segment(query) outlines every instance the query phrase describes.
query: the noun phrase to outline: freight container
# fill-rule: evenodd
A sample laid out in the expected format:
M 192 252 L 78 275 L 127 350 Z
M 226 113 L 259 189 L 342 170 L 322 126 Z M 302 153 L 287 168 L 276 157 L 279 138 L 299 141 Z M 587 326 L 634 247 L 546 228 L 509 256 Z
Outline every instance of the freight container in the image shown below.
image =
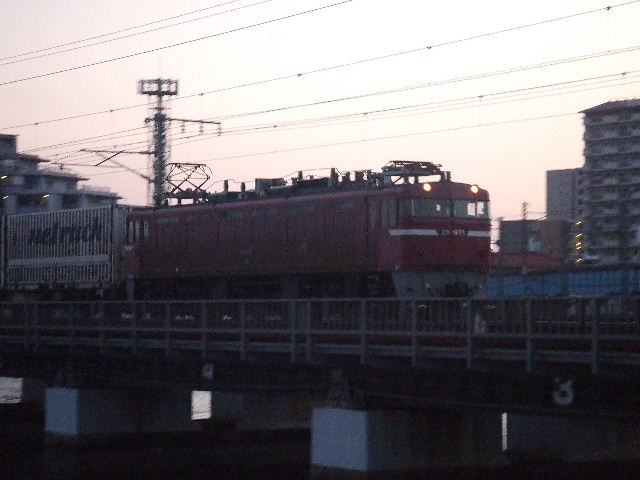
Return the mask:
M 24 290 L 60 288 L 97 289 L 111 289 L 121 281 L 120 262 L 122 251 L 124 228 L 127 214 L 133 207 L 113 206 L 101 206 L 89 208 L 11 215 L 4 217 L 2 241 L 2 287 L 7 290 Z
M 545 272 L 535 272 L 524 275 L 520 274 L 490 274 L 488 284 L 488 295 L 495 298 L 504 296 L 508 297 L 519 296 L 597 295 L 640 294 L 640 269 L 636 266 L 631 266 L 626 269 L 618 266 L 609 267 L 594 267 L 576 270 Z

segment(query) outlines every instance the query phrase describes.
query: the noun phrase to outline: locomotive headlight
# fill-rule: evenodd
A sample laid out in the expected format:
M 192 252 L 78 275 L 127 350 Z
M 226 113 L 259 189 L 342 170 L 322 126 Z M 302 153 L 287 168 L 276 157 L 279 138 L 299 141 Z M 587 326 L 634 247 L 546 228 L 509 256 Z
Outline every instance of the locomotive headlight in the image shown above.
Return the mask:
M 425 192 L 430 192 L 432 189 L 432 187 L 430 183 L 424 183 L 422 187 Z
M 473 184 L 475 185 L 471 185 L 470 190 L 473 194 L 477 194 L 479 191 L 480 190 L 478 186 L 478 185 Z

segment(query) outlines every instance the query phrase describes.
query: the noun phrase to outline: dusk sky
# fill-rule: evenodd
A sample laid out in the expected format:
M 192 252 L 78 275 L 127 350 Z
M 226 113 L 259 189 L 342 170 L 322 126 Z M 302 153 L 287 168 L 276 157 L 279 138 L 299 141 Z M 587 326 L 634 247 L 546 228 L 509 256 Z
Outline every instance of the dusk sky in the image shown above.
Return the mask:
M 149 99 L 137 94 L 137 81 L 146 78 L 177 78 L 180 95 L 171 101 L 170 117 L 222 121 L 221 136 L 215 127 L 172 124 L 171 162 L 206 163 L 214 173 L 211 190 L 221 190 L 222 180 L 249 181 L 257 177 L 291 176 L 299 170 L 321 175 L 323 168 L 336 167 L 340 170 L 377 169 L 392 159 L 431 161 L 452 172 L 453 180 L 478 184 L 491 192 L 493 217 L 519 218 L 522 202 L 529 202 L 530 219 L 545 217 L 545 170 L 582 166 L 582 110 L 610 100 L 638 97 L 640 73 L 640 1 L 609 3 L 602 0 L 445 2 L 361 0 L 217 0 L 150 1 L 4 0 L 0 50 L 0 133 L 18 134 L 20 152 L 37 154 L 88 178 L 88 185 L 108 187 L 122 196 L 124 203 L 146 204 L 147 184 L 143 178 L 121 168 L 90 167 L 101 159 L 80 150 L 84 148 L 147 150 L 150 134 L 144 123 Z M 142 155 L 121 155 L 117 160 L 146 175 L 149 158 Z

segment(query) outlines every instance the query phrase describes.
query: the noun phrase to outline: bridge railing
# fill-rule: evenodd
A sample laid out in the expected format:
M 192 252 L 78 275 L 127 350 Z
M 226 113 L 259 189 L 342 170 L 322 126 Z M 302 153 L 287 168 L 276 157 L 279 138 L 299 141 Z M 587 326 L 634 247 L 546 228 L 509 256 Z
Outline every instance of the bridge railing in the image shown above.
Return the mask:
M 425 355 L 465 359 L 469 363 L 499 351 L 525 359 L 531 369 L 539 352 L 574 352 L 577 358 L 592 362 L 595 372 L 603 355 L 623 355 L 640 362 L 640 334 L 640 297 L 534 297 L 510 299 L 332 299 L 168 301 L 0 303 L 0 343 L 22 343 L 27 349 L 53 346 L 73 348 L 128 349 L 134 354 L 143 350 L 163 350 L 167 355 L 179 350 L 201 352 L 204 357 L 210 352 L 220 350 L 237 352 L 244 357 L 255 351 L 288 352 L 292 359 L 302 355 L 309 359 L 318 354 L 356 354 L 365 362 L 371 354 L 409 356 L 414 364 Z

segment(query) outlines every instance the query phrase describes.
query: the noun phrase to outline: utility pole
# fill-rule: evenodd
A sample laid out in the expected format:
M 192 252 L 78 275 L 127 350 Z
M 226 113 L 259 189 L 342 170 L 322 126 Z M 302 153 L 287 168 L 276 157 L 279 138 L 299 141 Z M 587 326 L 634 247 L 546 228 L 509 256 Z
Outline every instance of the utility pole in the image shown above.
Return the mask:
M 153 122 L 153 154 L 154 158 L 153 163 L 153 204 L 157 207 L 164 205 L 166 198 L 166 193 L 164 185 L 166 174 L 166 125 L 167 117 L 165 113 L 164 98 L 178 95 L 178 81 L 169 79 L 159 79 L 141 80 L 138 83 L 138 93 L 143 95 L 156 96 L 156 104 L 153 108 L 155 111 L 153 117 L 145 119 L 145 123 Z
M 148 181 L 153 187 L 153 206 L 160 207 L 166 205 L 169 198 L 178 199 L 179 203 L 185 199 L 190 199 L 195 202 L 206 200 L 207 195 L 202 187 L 211 177 L 209 167 L 203 164 L 187 163 L 167 163 L 168 156 L 167 123 L 174 121 L 182 123 L 184 128 L 185 123 L 200 123 L 200 133 L 203 134 L 203 125 L 208 124 L 218 125 L 218 135 L 221 135 L 221 123 L 216 121 L 175 118 L 171 118 L 166 115 L 165 97 L 178 95 L 178 80 L 159 79 L 139 80 L 137 93 L 157 97 L 155 104 L 151 109 L 155 112 L 152 116 L 145 119 L 146 124 L 153 123 L 153 148 L 149 151 L 104 150 L 82 149 L 99 155 L 110 154 L 95 165 L 98 166 L 109 161 L 138 175 Z M 154 159 L 151 176 L 144 175 L 113 159 L 120 154 L 134 154 L 153 155 Z M 171 168 L 167 175 L 167 167 Z
M 498 217 L 499 233 L 499 243 L 498 264 L 499 286 L 499 297 L 504 300 L 505 292 L 505 278 L 504 280 L 505 272 L 505 259 L 503 241 L 502 237 L 503 233 L 503 225 L 504 217 Z
M 528 281 L 527 275 L 528 271 L 528 261 L 529 239 L 528 210 L 528 202 L 522 202 L 522 243 L 523 263 L 521 271 L 522 278 L 523 284 L 523 292 L 527 295 L 529 294 Z
M 169 197 L 182 199 L 187 197 L 186 193 L 190 194 L 193 192 L 176 191 L 175 183 L 173 192 L 167 192 L 167 149 L 166 126 L 167 122 L 175 121 L 184 123 L 199 123 L 202 131 L 203 124 L 213 124 L 218 126 L 218 135 L 221 134 L 221 123 L 214 121 L 173 118 L 168 117 L 165 112 L 164 98 L 178 95 L 178 80 L 158 79 L 139 80 L 138 84 L 138 94 L 156 96 L 156 103 L 153 109 L 155 111 L 152 117 L 145 119 L 145 123 L 153 122 L 153 185 L 154 189 L 153 196 L 153 204 L 157 207 L 163 206 Z M 186 164 L 194 171 L 206 168 L 206 165 L 194 164 Z M 185 179 L 180 180 L 181 184 L 185 182 L 189 183 L 190 179 L 188 173 Z M 192 194 L 195 201 L 199 194 L 197 191 Z

